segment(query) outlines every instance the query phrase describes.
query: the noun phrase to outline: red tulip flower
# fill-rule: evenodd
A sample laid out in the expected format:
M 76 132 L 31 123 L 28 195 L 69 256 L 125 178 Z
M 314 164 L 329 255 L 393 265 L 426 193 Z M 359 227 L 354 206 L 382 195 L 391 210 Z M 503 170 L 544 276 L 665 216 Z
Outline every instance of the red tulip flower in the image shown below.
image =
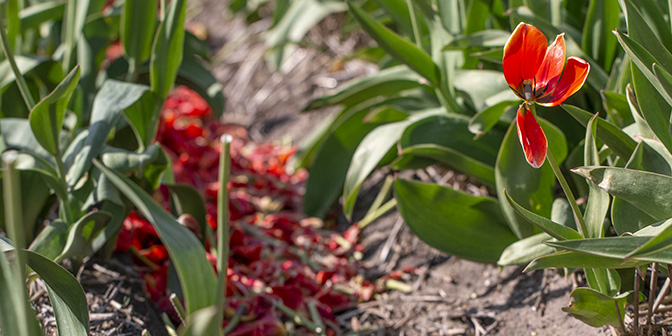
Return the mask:
M 534 26 L 521 22 L 514 31 L 504 47 L 503 70 L 507 83 L 517 96 L 526 102 L 519 107 L 517 118 L 517 132 L 525 153 L 528 163 L 535 168 L 539 168 L 545 160 L 547 148 L 546 138 L 533 113 L 528 107 L 535 103 L 549 107 L 559 105 L 581 88 L 591 67 L 585 60 L 575 57 L 570 57 L 565 63 L 566 51 L 565 47 L 564 34 L 558 35 L 553 43 L 549 46 L 546 36 Z

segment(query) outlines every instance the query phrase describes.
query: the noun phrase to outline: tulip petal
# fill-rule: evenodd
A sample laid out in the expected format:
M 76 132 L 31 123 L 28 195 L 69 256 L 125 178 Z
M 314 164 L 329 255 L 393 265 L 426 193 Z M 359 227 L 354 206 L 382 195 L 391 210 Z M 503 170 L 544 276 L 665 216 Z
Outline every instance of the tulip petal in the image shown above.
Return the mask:
M 542 129 L 536 120 L 533 113 L 530 112 L 526 104 L 521 104 L 517 114 L 517 133 L 525 154 L 527 162 L 533 167 L 537 168 L 541 167 L 545 160 L 547 149 L 547 140 Z
M 519 89 L 523 81 L 528 80 L 533 80 L 539 69 L 544 59 L 548 45 L 548 41 L 545 35 L 534 26 L 521 22 L 516 28 L 508 40 L 504 48 L 504 53 L 502 66 L 504 74 L 508 84 L 514 89 Z
M 538 104 L 549 107 L 558 105 L 565 101 L 570 96 L 580 89 L 583 85 L 586 79 L 590 69 L 589 63 L 580 58 L 574 57 L 570 57 L 567 62 L 565 69 L 557 85 L 551 87 L 550 90 L 540 97 L 535 100 Z
M 546 87 L 553 87 L 557 83 L 561 76 L 564 67 L 566 54 L 564 33 L 557 36 L 554 42 L 547 48 L 544 59 L 536 75 L 535 90 L 541 90 L 546 91 Z

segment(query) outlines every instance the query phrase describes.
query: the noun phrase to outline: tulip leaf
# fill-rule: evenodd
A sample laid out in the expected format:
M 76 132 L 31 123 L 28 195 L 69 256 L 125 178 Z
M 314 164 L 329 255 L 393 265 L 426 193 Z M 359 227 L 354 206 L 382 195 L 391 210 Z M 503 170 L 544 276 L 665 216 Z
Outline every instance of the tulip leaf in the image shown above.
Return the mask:
M 184 27 L 186 7 L 186 0 L 172 0 L 166 8 L 165 19 L 159 24 L 152 48 L 150 60 L 150 81 L 152 90 L 160 99 L 165 99 L 172 88 L 173 88 L 179 67 L 182 62 L 183 55 L 185 31 Z
M 394 186 L 399 212 L 413 232 L 421 239 L 431 246 L 451 255 L 474 261 L 486 263 L 496 263 L 503 250 L 516 239 L 507 226 L 495 199 L 487 197 L 474 196 L 439 185 L 401 179 L 396 179 Z
M 618 43 L 615 36 L 611 33 L 613 29 L 619 26 L 620 22 L 620 8 L 617 0 L 591 0 L 589 4 L 588 10 L 584 24 L 582 43 L 582 48 L 607 71 L 610 71 L 614 60 L 616 56 Z
M 672 177 L 655 173 L 622 168 L 596 167 L 578 167 L 572 171 L 586 178 L 600 188 L 613 196 L 618 197 L 630 203 L 646 213 L 656 220 L 663 220 L 672 217 L 672 199 L 666 196 L 671 187 L 672 189 Z
M 587 231 L 583 234 L 588 238 L 596 238 L 603 237 L 605 228 L 604 221 L 609 209 L 610 202 L 610 198 L 609 194 L 592 183 L 588 182 L 589 190 L 588 198 L 584 215 L 585 223 Z M 598 114 L 595 114 L 587 124 L 584 149 L 584 164 L 587 166 L 596 166 L 600 164 L 600 160 L 596 141 L 597 123 Z
M 504 113 L 511 109 L 516 107 L 519 103 L 519 101 L 503 101 L 494 105 L 487 107 L 474 115 L 470 120 L 468 128 L 470 132 L 474 134 L 476 139 L 477 138 L 486 133 L 497 124 Z
M 546 217 L 540 216 L 524 208 L 515 202 L 510 196 L 506 190 L 504 192 L 507 200 L 509 203 L 518 214 L 552 237 L 559 240 L 576 239 L 580 239 L 584 237 L 575 230 L 571 228 L 554 222 Z
M 669 219 L 659 224 L 654 224 L 659 231 L 657 234 L 644 244 L 637 249 L 631 252 L 627 257 L 637 258 L 644 255 L 648 255 L 656 253 L 667 249 L 672 248 L 672 219 Z
M 350 221 L 359 190 L 362 184 L 369 175 L 376 167 L 390 149 L 397 143 L 408 126 L 417 121 L 425 119 L 434 115 L 446 113 L 441 109 L 435 109 L 428 111 L 417 113 L 402 121 L 381 125 L 367 134 L 360 143 L 354 153 L 346 175 L 343 193 L 343 212 Z
M 472 177 L 490 188 L 494 188 L 495 184 L 494 171 L 494 167 L 472 158 L 454 149 L 440 145 L 430 144 L 421 144 L 405 147 L 400 154 L 398 159 L 391 164 L 392 169 L 400 169 L 407 160 L 414 158 L 421 158 L 430 159 L 450 168 L 467 173 Z
M 444 51 L 453 50 L 459 50 L 474 47 L 481 47 L 485 48 L 502 47 L 506 44 L 511 34 L 510 32 L 502 30 L 486 29 L 463 36 L 457 37 L 444 47 Z
M 348 2 L 349 10 L 362 27 L 378 44 L 384 50 L 397 60 L 405 64 L 425 78 L 436 87 L 440 87 L 440 73 L 439 69 L 430 56 L 410 42 L 398 36 L 376 20 L 363 10 L 352 3 Z
M 154 227 L 162 241 L 168 250 L 172 263 L 179 277 L 184 295 L 187 312 L 192 313 L 202 308 L 213 305 L 215 300 L 216 283 L 214 271 L 206 257 L 205 249 L 195 236 L 185 227 L 181 225 L 169 214 L 154 201 L 150 195 L 126 177 L 114 171 L 95 161 L 96 166 L 138 209 Z
M 551 247 L 542 243 L 542 242 L 554 239 L 546 233 L 542 232 L 517 241 L 508 246 L 502 253 L 497 263 L 498 266 L 523 265 L 527 264 L 536 258 L 553 253 L 555 250 Z
M 68 225 L 59 219 L 49 222 L 39 233 L 29 246 L 29 249 L 49 259 L 54 260 L 62 253 L 66 243 L 68 232 Z
M 157 17 L 157 2 L 153 1 L 128 1 L 124 3 L 121 21 L 122 21 L 120 34 L 120 38 L 132 69 L 136 70 L 150 57 L 152 44 Z
M 599 328 L 608 325 L 618 328 L 622 325 L 625 314 L 625 307 L 634 297 L 633 292 L 626 292 L 616 296 L 609 296 L 589 288 L 576 288 L 570 295 L 570 303 L 568 307 L 563 307 L 562 310 L 577 319 L 593 327 Z
M 500 207 L 512 230 L 518 238 L 523 238 L 536 233 L 535 227 L 517 213 L 507 200 L 504 191 L 514 200 L 523 207 L 543 217 L 549 217 L 551 213 L 555 183 L 555 177 L 550 166 L 546 163 L 538 169 L 532 168 L 526 161 L 523 150 L 516 133 L 516 124 L 512 123 L 502 142 L 495 167 L 495 177 L 497 193 Z M 567 155 L 567 147 L 564 135 L 559 129 L 540 118 L 538 120 L 547 137 L 549 147 L 558 162 L 562 162 Z
M 550 268 L 607 268 L 614 269 L 631 268 L 647 264 L 651 262 L 632 259 L 626 259 L 614 257 L 607 257 L 598 255 L 569 251 L 562 251 L 540 257 L 534 260 L 527 265 L 524 272 L 528 272 L 541 269 Z
M 59 260 L 63 258 L 72 258 L 76 260 L 76 264 L 80 263 L 83 258 L 91 255 L 96 252 L 93 246 L 93 241 L 104 229 L 108 225 L 112 218 L 112 214 L 102 211 L 97 211 L 89 213 L 81 218 L 70 228 L 63 251 L 59 257 Z
M 605 143 L 612 151 L 625 160 L 631 156 L 636 146 L 636 142 L 618 127 L 611 123 L 601 118 L 597 118 L 597 137 Z M 583 125 L 586 126 L 593 114 L 572 105 L 563 104 L 560 106 L 579 122 Z
M 634 121 L 626 96 L 619 93 L 607 91 L 601 91 L 601 96 L 604 108 L 612 122 L 618 127 L 623 128 L 635 122 Z
M 35 137 L 42 147 L 51 154 L 55 156 L 60 156 L 59 141 L 60 135 L 67 106 L 71 96 L 79 80 L 80 72 L 79 66 L 76 66 L 50 94 L 35 105 L 30 113 L 29 120 L 32 131 Z
M 401 65 L 381 70 L 381 71 L 375 74 L 367 77 L 355 79 L 339 86 L 338 90 L 331 94 L 317 98 L 310 102 L 303 110 L 306 111 L 333 105 L 339 105 L 352 106 L 373 98 L 381 96 L 388 96 L 395 95 L 402 91 L 418 87 L 429 88 L 425 85 L 421 84 L 421 77 L 406 66 Z M 433 91 L 431 88 L 427 91 Z

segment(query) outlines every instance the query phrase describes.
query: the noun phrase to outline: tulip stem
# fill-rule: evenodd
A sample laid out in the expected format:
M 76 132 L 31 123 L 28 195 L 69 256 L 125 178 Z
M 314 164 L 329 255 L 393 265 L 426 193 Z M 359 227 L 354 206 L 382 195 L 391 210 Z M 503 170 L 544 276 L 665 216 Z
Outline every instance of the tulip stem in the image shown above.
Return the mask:
M 579 208 L 575 198 L 571 190 L 558 165 L 553 155 L 551 150 L 549 148 L 547 155 L 548 161 L 560 184 L 572 209 L 579 232 L 585 237 L 588 233 L 586 225 L 582 214 Z

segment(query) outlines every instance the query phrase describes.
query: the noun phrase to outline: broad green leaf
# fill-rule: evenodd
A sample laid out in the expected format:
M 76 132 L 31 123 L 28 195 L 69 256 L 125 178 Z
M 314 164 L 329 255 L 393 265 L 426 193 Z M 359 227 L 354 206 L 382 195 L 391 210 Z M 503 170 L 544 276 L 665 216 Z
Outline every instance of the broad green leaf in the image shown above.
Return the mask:
M 215 335 L 221 334 L 220 328 L 217 328 L 217 324 L 222 322 L 217 318 L 218 310 L 215 305 L 203 308 L 195 312 L 186 319 L 184 325 L 180 326 L 179 333 L 180 336 L 192 336 Z
M 524 272 L 528 272 L 541 269 L 550 268 L 606 268 L 615 269 L 630 268 L 647 264 L 651 262 L 646 261 L 608 257 L 577 252 L 567 251 L 558 252 L 540 257 L 534 260 L 525 268 Z
M 68 102 L 79 80 L 80 72 L 79 66 L 76 66 L 50 94 L 35 105 L 32 110 L 29 117 L 30 125 L 34 135 L 37 140 L 43 148 L 53 155 L 60 156 L 59 139 Z
M 600 91 L 603 104 L 603 107 L 609 116 L 610 120 L 616 125 L 621 128 L 626 127 L 634 122 L 626 96 L 619 93 L 607 91 Z
M 68 231 L 68 225 L 59 219 L 57 219 L 52 221 L 40 231 L 36 238 L 32 242 L 29 247 L 29 250 L 33 251 L 51 260 L 55 259 L 62 253 L 66 243 Z
M 83 146 L 73 160 L 73 164 L 65 176 L 69 186 L 73 186 L 84 174 L 91 166 L 91 160 L 99 155 L 102 151 L 111 131 L 117 123 L 120 117 L 122 112 L 137 102 L 148 90 L 147 86 L 111 80 L 107 80 L 98 92 L 94 101 L 89 130 L 89 135 L 86 139 Z
M 409 3 L 403 0 L 374 0 L 375 4 L 379 7 L 385 10 L 396 26 L 407 36 L 413 36 L 413 25 L 409 8 Z
M 648 50 L 655 59 L 663 66 L 668 69 L 672 69 L 672 56 L 665 46 L 651 28 L 650 24 L 652 22 L 645 19 L 640 11 L 639 6 L 635 4 L 632 0 L 624 0 L 623 2 L 626 8 L 626 19 L 628 32 L 628 36 L 641 45 L 644 49 Z M 669 26 L 664 30 L 667 30 L 669 36 Z M 648 2 L 639 0 L 637 3 Z M 652 65 L 650 62 L 648 66 Z
M 628 302 L 632 300 L 633 292 L 626 292 L 614 297 L 608 296 L 595 290 L 588 288 L 576 288 L 570 295 L 570 303 L 568 307 L 563 307 L 562 310 L 577 319 L 593 327 L 597 328 L 608 325 L 618 328 L 622 325 L 625 314 L 625 308 Z
M 484 70 L 458 70 L 455 75 L 454 81 L 455 89 L 459 91 L 465 92 L 468 96 L 476 111 L 479 111 L 497 104 L 504 101 L 514 101 L 518 100 L 514 93 L 509 87 L 502 73 L 498 71 Z
M 225 99 L 223 93 L 223 87 L 213 75 L 201 62 L 192 56 L 186 56 L 182 61 L 177 74 L 176 84 L 184 85 L 193 90 L 206 100 L 213 112 L 214 116 L 219 117 L 223 114 L 225 107 Z
M 580 239 L 583 237 L 577 231 L 571 228 L 554 222 L 546 217 L 540 216 L 524 208 L 515 202 L 505 189 L 504 193 L 508 202 L 518 214 L 537 227 L 552 237 L 559 240 L 576 239 Z
M 86 22 L 91 0 L 73 0 L 66 3 L 65 12 L 63 20 L 64 29 L 62 30 L 63 34 L 64 47 L 63 62 L 63 69 L 66 70 L 70 68 L 73 61 L 73 57 L 75 50 L 80 38 L 84 33 L 84 29 Z
M 672 200 L 667 195 L 672 185 L 672 177 L 655 173 L 622 168 L 594 167 L 580 167 L 572 170 L 573 172 L 585 177 L 600 188 L 613 196 L 618 197 L 630 203 L 646 213 L 656 220 L 663 220 L 672 217 Z
M 97 211 L 86 214 L 70 227 L 65 246 L 59 257 L 59 261 L 64 258 L 73 258 L 76 265 L 81 264 L 82 259 L 95 253 L 96 251 L 93 247 L 93 241 L 104 229 L 112 219 L 112 214 L 101 211 Z
M 349 2 L 350 13 L 354 16 L 361 26 L 378 44 L 382 48 L 388 52 L 392 57 L 405 64 L 425 78 L 437 88 L 440 84 L 440 79 L 439 70 L 437 66 L 427 54 L 410 42 L 398 36 L 380 23 L 363 10 Z
M 486 133 L 499 122 L 503 114 L 517 105 L 520 101 L 503 101 L 488 107 L 475 114 L 470 120 L 468 128 L 470 132 L 474 134 L 476 139 L 477 138 Z
M 653 72 L 661 87 L 667 92 L 668 96 L 672 96 L 672 75 L 664 68 L 656 63 L 652 63 Z
M 533 225 L 529 223 L 518 214 L 505 198 L 504 189 L 509 194 L 511 198 L 523 207 L 543 217 L 549 218 L 554 197 L 555 177 L 550 166 L 546 164 L 538 169 L 532 168 L 526 161 L 522 147 L 517 136 L 515 123 L 512 123 L 502 142 L 495 167 L 495 178 L 500 207 L 509 225 L 518 238 L 524 238 L 536 233 Z M 538 120 L 547 137 L 549 148 L 553 153 L 558 162 L 562 162 L 567 155 L 567 148 L 564 134 L 554 126 L 539 118 Z
M 604 221 L 609 209 L 610 201 L 610 195 L 592 183 L 588 182 L 589 188 L 589 193 L 585 211 L 583 215 L 585 220 L 585 224 L 588 232 L 583 234 L 588 238 L 596 238 L 603 237 L 605 228 Z M 596 141 L 597 123 L 598 114 L 595 114 L 587 124 L 584 149 L 584 166 L 595 166 L 600 165 L 600 160 Z
M 421 144 L 405 147 L 400 154 L 397 160 L 392 163 L 391 167 L 398 170 L 409 160 L 416 158 L 422 158 L 434 160 L 438 163 L 459 171 L 467 173 L 472 177 L 490 188 L 494 188 L 495 184 L 494 171 L 494 167 L 472 158 L 454 149 L 440 145 L 430 144 Z
M 313 100 L 304 109 L 304 111 L 320 108 L 327 106 L 342 104 L 348 106 L 354 105 L 375 97 L 395 95 L 404 90 L 421 87 L 427 87 L 421 83 L 421 77 L 407 67 L 401 65 L 381 70 L 376 74 L 362 78 L 355 79 L 340 86 L 336 92 Z
M 627 256 L 638 249 L 649 241 L 652 238 L 648 236 L 624 236 L 620 237 L 608 237 L 585 239 L 567 240 L 563 241 L 547 242 L 548 245 L 559 249 L 611 258 L 647 261 L 654 255 L 640 256 L 636 258 L 628 258 Z M 656 257 L 663 257 L 669 260 L 672 256 L 672 250 L 664 251 L 655 254 Z M 591 268 L 613 268 L 611 267 L 593 267 Z
M 209 225 L 206 220 L 206 208 L 202 196 L 194 187 L 188 184 L 169 184 L 167 186 L 170 192 L 171 200 L 171 206 L 174 210 L 174 215 L 178 216 L 184 214 L 190 214 L 197 220 L 200 226 L 202 237 L 206 237 L 205 233 L 206 225 Z
M 509 31 L 489 29 L 476 32 L 456 38 L 443 48 L 446 50 L 452 50 L 473 47 L 481 47 L 486 48 L 503 47 L 506 43 L 511 34 Z
M 634 150 L 636 145 L 635 141 L 618 127 L 611 123 L 601 118 L 597 118 L 597 137 L 602 141 L 619 156 L 623 159 L 629 158 Z M 561 107 L 584 126 L 586 126 L 593 114 L 572 105 L 562 104 Z
M 139 177 L 144 178 L 143 184 L 148 183 L 151 190 L 158 189 L 163 175 L 165 171 L 169 167 L 171 162 L 159 145 L 155 143 L 144 152 L 140 153 L 134 152 L 112 147 L 106 147 L 101 159 L 102 163 L 109 168 L 124 174 L 132 174 Z
M 342 192 L 346 174 L 354 153 L 359 143 L 367 134 L 381 124 L 377 123 L 367 123 L 363 120 L 371 110 L 367 108 L 363 109 L 350 108 L 340 120 L 333 130 L 329 132 L 325 139 L 321 141 L 320 147 L 315 157 L 307 183 L 303 204 L 305 213 L 311 216 L 324 217 Z
M 285 12 L 280 20 L 265 35 L 266 43 L 269 50 L 268 60 L 271 66 L 275 70 L 280 70 L 285 61 L 292 55 L 295 48 L 294 44 L 298 43 L 308 32 L 313 27 L 328 15 L 334 13 L 346 11 L 347 9 L 343 1 L 323 0 L 294 0 L 289 2 Z
M 172 264 L 176 270 L 182 286 L 187 312 L 192 313 L 202 308 L 213 305 L 215 300 L 216 282 L 213 269 L 206 257 L 205 249 L 194 235 L 186 228 L 180 224 L 154 201 L 151 196 L 127 178 L 97 162 L 94 162 L 97 168 L 134 204 L 153 226 L 170 254 Z
M 25 253 L 28 266 L 36 272 L 45 282 L 56 319 L 57 324 L 60 335 L 84 336 L 89 335 L 89 316 L 86 297 L 82 287 L 72 274 L 59 265 L 41 255 L 26 249 Z
M 616 55 L 618 43 L 615 37 L 611 32 L 620 26 L 620 12 L 618 0 L 591 0 L 589 4 L 588 11 L 583 28 L 582 48 L 607 71 L 610 71 Z
M 126 54 L 129 60 L 131 71 L 136 70 L 150 57 L 152 44 L 157 17 L 157 1 L 124 1 L 123 10 L 121 20 L 120 38 Z
M 40 144 L 32 132 L 29 120 L 16 118 L 0 118 L 0 132 L 7 149 L 16 149 L 30 153 L 40 157 L 46 160 L 52 160 L 51 156 Z
M 146 89 L 140 98 L 136 102 L 124 109 L 124 114 L 130 125 L 135 135 L 141 150 L 149 146 L 154 139 L 156 134 L 157 128 L 159 122 L 157 113 L 158 109 L 157 102 L 153 93 L 149 89 L 147 86 Z
M 634 121 L 640 136 L 647 138 L 655 138 L 656 136 L 642 116 L 640 108 L 631 85 L 629 83 L 625 86 L 626 96 L 626 100 L 630 109 L 630 113 Z
M 53 20 L 56 21 L 61 20 L 64 14 L 66 3 L 59 0 L 53 0 L 32 4 L 32 5 L 22 9 L 19 13 L 19 18 L 21 21 L 21 28 L 24 32 L 29 29 L 37 28 L 44 22 Z
M 397 179 L 394 185 L 399 211 L 407 224 L 417 236 L 430 245 L 446 253 L 470 260 L 487 263 L 495 263 L 500 257 L 503 250 L 516 239 L 507 226 L 495 199 L 475 196 L 437 185 L 405 180 Z
M 527 264 L 536 258 L 553 253 L 555 250 L 541 242 L 554 239 L 546 233 L 542 232 L 517 241 L 508 246 L 502 253 L 497 263 L 498 266 L 523 265 Z
M 160 99 L 165 99 L 175 83 L 179 66 L 182 63 L 185 31 L 184 26 L 186 7 L 186 0 L 174 0 L 167 6 L 165 18 L 159 25 L 152 49 L 150 61 L 150 81 L 152 90 Z
M 636 258 L 643 255 L 652 254 L 671 248 L 672 248 L 672 219 L 669 219 L 655 226 L 661 231 L 653 237 L 648 241 L 637 249 L 631 252 L 627 257 Z
M 16 169 L 23 171 L 31 171 L 40 174 L 50 188 L 52 188 L 59 198 L 64 199 L 68 197 L 67 187 L 59 177 L 54 167 L 47 161 L 37 156 L 26 153 L 19 153 L 16 160 Z
M 381 125 L 366 135 L 357 147 L 354 153 L 346 175 L 343 192 L 343 212 L 350 221 L 354 207 L 361 185 L 393 146 L 399 141 L 407 127 L 414 122 L 425 119 L 431 116 L 446 113 L 441 109 L 435 109 L 429 111 L 417 113 L 402 121 Z

